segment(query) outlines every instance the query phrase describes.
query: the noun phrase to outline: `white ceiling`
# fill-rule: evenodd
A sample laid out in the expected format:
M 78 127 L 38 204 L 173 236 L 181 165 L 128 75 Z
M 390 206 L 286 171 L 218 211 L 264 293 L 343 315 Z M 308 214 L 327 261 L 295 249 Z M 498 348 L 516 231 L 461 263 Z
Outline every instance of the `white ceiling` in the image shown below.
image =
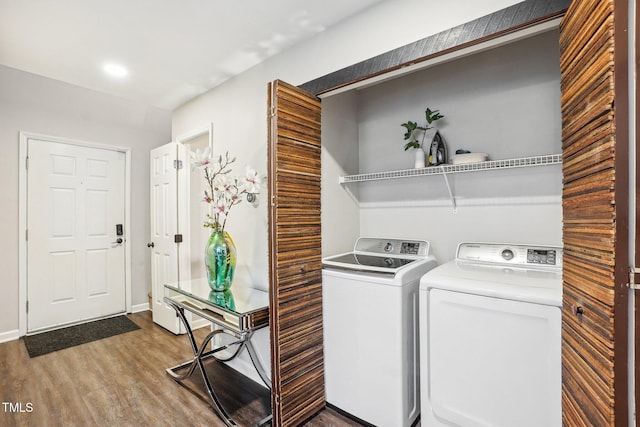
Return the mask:
M 128 0 L 0 0 L 0 64 L 98 91 L 142 102 L 166 109 L 172 109 L 243 71 L 297 43 L 320 32 L 342 20 L 367 8 L 381 0 Z M 128 68 L 128 76 L 119 79 L 107 76 L 102 69 L 110 61 Z

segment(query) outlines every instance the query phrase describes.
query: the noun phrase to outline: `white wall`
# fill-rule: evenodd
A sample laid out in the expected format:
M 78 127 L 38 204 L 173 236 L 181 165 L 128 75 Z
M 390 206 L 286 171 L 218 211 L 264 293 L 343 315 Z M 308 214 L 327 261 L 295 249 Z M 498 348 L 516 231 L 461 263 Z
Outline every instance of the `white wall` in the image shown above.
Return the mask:
M 214 153 L 223 153 L 228 150 L 238 157 L 236 173 L 247 163 L 266 173 L 267 107 L 267 82 L 280 78 L 293 84 L 300 84 L 349 65 L 511 5 L 518 1 L 492 0 L 473 2 L 458 0 L 447 2 L 446 7 L 435 1 L 413 0 L 388 0 L 329 29 L 310 40 L 272 58 L 173 111 L 173 137 L 187 133 L 210 122 L 214 123 Z M 241 205 L 233 212 L 228 228 L 237 244 L 239 252 L 238 264 L 251 265 L 251 274 L 258 285 L 267 288 L 268 277 L 267 258 L 267 217 L 265 189 L 258 210 Z M 351 233 L 333 247 L 350 249 L 353 244 L 352 235 L 358 233 Z M 331 185 L 336 182 L 338 176 L 324 177 Z M 412 18 L 408 20 L 408 10 Z
M 561 153 L 560 83 L 558 29 L 428 69 L 362 90 L 358 95 L 360 173 L 412 168 L 414 151 L 405 152 L 403 136 L 405 129 L 399 125 L 409 120 L 424 123 L 425 106 L 439 110 L 446 117 L 436 123 L 452 154 L 458 148 L 487 153 L 492 160 Z M 561 205 L 562 174 L 560 165 L 448 175 L 459 209 L 454 213 L 443 176 L 433 176 L 357 184 L 361 203 L 360 234 L 365 235 L 426 239 L 431 242 L 432 251 L 440 261 L 452 260 L 458 242 L 465 240 L 561 245 L 562 218 Z
M 150 280 L 149 254 L 146 245 L 149 234 L 149 150 L 170 140 L 170 112 L 89 90 L 6 67 L 0 65 L 0 195 L 3 208 L 0 212 L 0 232 L 4 240 L 0 254 L 0 262 L 2 297 L 0 301 L 0 335 L 18 331 L 18 291 L 19 287 L 18 252 L 19 239 L 24 235 L 24 230 L 18 230 L 19 132 L 22 131 L 131 148 L 132 158 L 132 193 L 130 246 L 132 255 L 132 301 L 133 305 L 146 303 Z
M 174 136 L 186 133 L 209 122 L 214 122 L 214 152 L 219 153 L 229 150 L 238 157 L 238 165 L 248 163 L 261 171 L 267 171 L 267 103 L 267 82 L 279 79 L 298 85 L 339 69 L 514 4 L 513 0 L 487 0 L 472 2 L 465 0 L 452 0 L 445 3 L 432 0 L 388 0 L 321 33 L 312 39 L 277 55 L 188 103 L 174 111 L 172 132 Z M 256 285 L 266 289 L 268 284 L 267 203 L 265 190 L 257 210 L 246 205 L 237 207 L 227 227 L 238 247 L 238 264 L 249 267 L 249 275 Z M 256 336 L 259 354 L 268 361 L 269 348 L 267 331 L 262 331 Z M 336 237 L 331 247 L 351 249 L 353 245 L 353 236 L 358 233 L 353 232 Z M 337 176 L 323 177 L 323 189 L 326 183 L 335 184 Z M 350 156 L 351 150 L 345 150 L 344 155 Z M 334 159 L 336 165 L 340 165 L 342 160 Z M 328 155 L 325 149 L 323 160 Z
M 359 170 L 358 98 L 357 93 L 351 91 L 324 99 L 322 103 L 322 180 L 321 201 L 322 257 L 350 251 L 360 234 L 359 201 L 359 189 L 356 185 L 344 188 L 338 184 L 338 176 L 357 174 Z

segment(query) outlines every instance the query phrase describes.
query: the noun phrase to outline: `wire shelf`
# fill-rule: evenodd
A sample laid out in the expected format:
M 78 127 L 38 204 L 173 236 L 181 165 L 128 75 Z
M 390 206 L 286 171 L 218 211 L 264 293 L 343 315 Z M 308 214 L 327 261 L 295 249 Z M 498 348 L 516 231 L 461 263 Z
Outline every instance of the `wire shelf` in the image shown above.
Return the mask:
M 438 175 L 490 170 L 505 169 L 562 164 L 562 154 L 550 154 L 546 155 L 511 159 L 492 160 L 481 162 L 452 165 L 450 164 L 414 169 L 409 169 L 390 171 L 368 173 L 342 176 L 339 179 L 340 184 L 392 179 L 433 175 Z

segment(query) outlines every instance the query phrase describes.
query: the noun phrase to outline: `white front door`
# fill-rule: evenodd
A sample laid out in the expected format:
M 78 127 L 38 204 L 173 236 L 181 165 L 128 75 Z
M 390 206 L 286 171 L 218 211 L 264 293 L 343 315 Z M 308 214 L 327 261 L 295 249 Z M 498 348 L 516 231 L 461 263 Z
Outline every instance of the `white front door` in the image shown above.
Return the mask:
M 117 151 L 34 139 L 28 139 L 27 202 L 27 297 L 28 301 L 27 328 L 28 333 L 115 314 L 126 311 L 124 230 L 125 212 L 125 153 Z
M 179 269 L 179 250 L 180 246 L 176 241 L 179 224 L 179 194 L 186 194 L 186 188 L 180 192 L 178 186 L 186 187 L 188 184 L 184 178 L 180 179 L 188 166 L 188 150 L 183 144 L 172 142 L 150 151 L 150 180 L 151 188 L 150 213 L 151 219 L 150 244 L 152 253 L 151 258 L 152 316 L 154 322 L 176 334 L 184 332 L 174 309 L 163 302 L 164 294 L 164 284 L 189 279 Z M 182 160 L 183 168 L 179 167 L 178 160 Z

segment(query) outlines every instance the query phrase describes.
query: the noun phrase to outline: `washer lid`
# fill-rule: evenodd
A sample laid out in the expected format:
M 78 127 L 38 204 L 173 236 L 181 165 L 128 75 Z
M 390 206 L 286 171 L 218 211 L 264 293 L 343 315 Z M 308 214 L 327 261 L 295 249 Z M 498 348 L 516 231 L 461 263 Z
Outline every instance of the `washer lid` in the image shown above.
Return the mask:
M 359 238 L 356 242 L 353 252 L 331 256 L 323 259 L 323 266 L 358 271 L 365 271 L 395 275 L 399 271 L 410 266 L 414 261 L 429 259 L 429 243 L 425 241 L 415 240 L 390 239 L 378 238 Z
M 396 269 L 417 260 L 413 259 L 377 256 L 372 255 L 355 253 L 347 253 L 331 257 L 325 259 L 325 263 L 340 263 L 356 267 L 378 267 L 392 269 Z

